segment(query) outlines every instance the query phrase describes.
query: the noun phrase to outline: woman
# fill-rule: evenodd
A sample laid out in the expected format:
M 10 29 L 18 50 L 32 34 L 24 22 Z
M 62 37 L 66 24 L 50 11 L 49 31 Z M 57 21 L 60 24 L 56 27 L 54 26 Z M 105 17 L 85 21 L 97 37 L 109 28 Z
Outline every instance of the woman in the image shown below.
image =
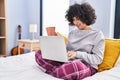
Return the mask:
M 102 32 L 92 28 L 90 25 L 94 23 L 95 23 L 96 18 L 95 11 L 91 6 L 91 5 L 87 3 L 82 3 L 84 4 L 77 4 L 71 5 L 67 11 L 65 18 L 69 21 L 70 25 L 73 25 L 78 28 L 74 30 L 69 33 L 68 41 L 67 46 L 68 54 L 68 58 L 73 60 L 73 61 L 65 63 L 60 63 L 60 62 L 43 59 L 41 56 L 41 52 L 39 50 L 36 54 L 36 62 L 42 67 L 46 70 L 46 73 L 50 74 L 56 77 L 61 78 L 65 80 L 80 80 L 88 76 L 90 76 L 96 73 L 98 68 L 98 64 L 99 64 L 102 62 L 104 50 L 104 37 L 102 33 Z

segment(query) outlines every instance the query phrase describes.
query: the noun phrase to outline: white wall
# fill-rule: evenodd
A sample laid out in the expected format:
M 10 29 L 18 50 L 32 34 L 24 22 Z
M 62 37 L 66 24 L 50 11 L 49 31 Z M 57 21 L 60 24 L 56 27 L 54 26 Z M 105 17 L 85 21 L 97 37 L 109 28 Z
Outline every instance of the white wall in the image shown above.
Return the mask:
M 68 34 L 69 28 L 68 23 L 65 18 L 65 13 L 69 6 L 69 0 L 43 0 L 43 25 L 42 23 L 43 27 L 43 33 L 41 34 L 46 35 L 47 35 L 46 31 L 46 27 L 48 27 L 55 26 L 56 28 L 56 32 L 59 32 L 66 35 Z
M 115 15 L 114 17 L 115 13 L 115 4 L 116 0 L 70 0 L 70 5 L 71 5 L 77 2 L 77 3 L 86 2 L 90 3 L 92 5 L 96 12 L 97 18 L 96 23 L 93 25 L 91 26 L 93 27 L 103 31 L 103 32 L 105 36 L 105 37 L 109 38 L 107 37 L 111 38 L 110 37 L 112 38 L 113 37 L 114 29 L 114 19 Z

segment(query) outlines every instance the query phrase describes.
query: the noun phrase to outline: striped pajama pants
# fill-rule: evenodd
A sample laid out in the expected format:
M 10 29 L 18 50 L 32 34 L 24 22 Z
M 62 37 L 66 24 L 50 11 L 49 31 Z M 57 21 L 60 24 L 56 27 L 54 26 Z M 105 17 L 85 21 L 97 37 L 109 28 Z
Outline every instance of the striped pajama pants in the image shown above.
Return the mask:
M 85 64 L 79 60 L 76 60 L 69 62 L 64 63 L 50 60 L 44 59 L 42 57 L 40 49 L 39 51 L 37 51 L 35 55 L 35 59 L 38 65 L 42 67 L 47 71 L 45 72 L 55 77 L 60 78 L 66 80 L 80 80 L 84 78 L 92 75 L 96 73 L 97 71 L 97 70 L 88 65 Z

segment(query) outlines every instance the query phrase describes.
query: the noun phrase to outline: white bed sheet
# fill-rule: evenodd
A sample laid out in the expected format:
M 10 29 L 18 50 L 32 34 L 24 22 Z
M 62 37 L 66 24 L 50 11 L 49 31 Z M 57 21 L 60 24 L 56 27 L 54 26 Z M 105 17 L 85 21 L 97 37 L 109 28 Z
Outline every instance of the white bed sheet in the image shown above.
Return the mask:
M 120 80 L 120 67 L 115 67 L 110 70 L 108 70 L 101 72 L 97 73 L 94 75 L 90 77 L 88 77 L 82 80 Z
M 13 56 L 5 58 L 0 58 L 0 80 L 60 80 L 60 79 L 53 77 L 50 75 L 44 73 L 41 69 L 36 63 L 34 58 L 35 52 L 30 52 L 32 53 L 22 54 L 24 55 Z
M 62 80 L 57 78 L 56 78 L 43 72 L 43 69 L 36 64 L 38 63 L 36 63 L 34 58 L 35 52 L 30 52 L 32 53 L 29 53 L 21 55 L 16 56 L 12 56 L 5 58 L 0 58 L 0 80 Z M 95 75 L 88 77 L 82 80 L 120 80 L 120 66 L 117 66 L 115 67 L 110 70 L 105 71 L 97 73 Z
M 90 77 L 88 77 L 82 80 L 120 80 L 120 55 L 116 63 L 115 64 L 115 65 L 112 69 L 101 72 L 99 72 L 94 75 Z

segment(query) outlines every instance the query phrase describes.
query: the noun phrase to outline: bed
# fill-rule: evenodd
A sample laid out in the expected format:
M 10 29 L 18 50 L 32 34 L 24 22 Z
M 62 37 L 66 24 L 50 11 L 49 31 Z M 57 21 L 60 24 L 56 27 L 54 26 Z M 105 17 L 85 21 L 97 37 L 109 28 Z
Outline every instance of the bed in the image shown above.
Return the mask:
M 20 55 L 15 56 L 11 56 L 4 58 L 0 58 L 0 80 L 61 80 L 63 79 L 59 79 L 45 73 L 44 72 L 44 68 L 43 70 L 40 66 L 39 67 L 35 61 L 34 57 L 35 53 L 36 52 L 31 52 L 29 53 L 28 53 Z M 120 62 L 117 62 L 117 65 L 113 68 L 112 69 L 97 73 L 95 75 L 88 77 L 82 80 L 120 80 Z

